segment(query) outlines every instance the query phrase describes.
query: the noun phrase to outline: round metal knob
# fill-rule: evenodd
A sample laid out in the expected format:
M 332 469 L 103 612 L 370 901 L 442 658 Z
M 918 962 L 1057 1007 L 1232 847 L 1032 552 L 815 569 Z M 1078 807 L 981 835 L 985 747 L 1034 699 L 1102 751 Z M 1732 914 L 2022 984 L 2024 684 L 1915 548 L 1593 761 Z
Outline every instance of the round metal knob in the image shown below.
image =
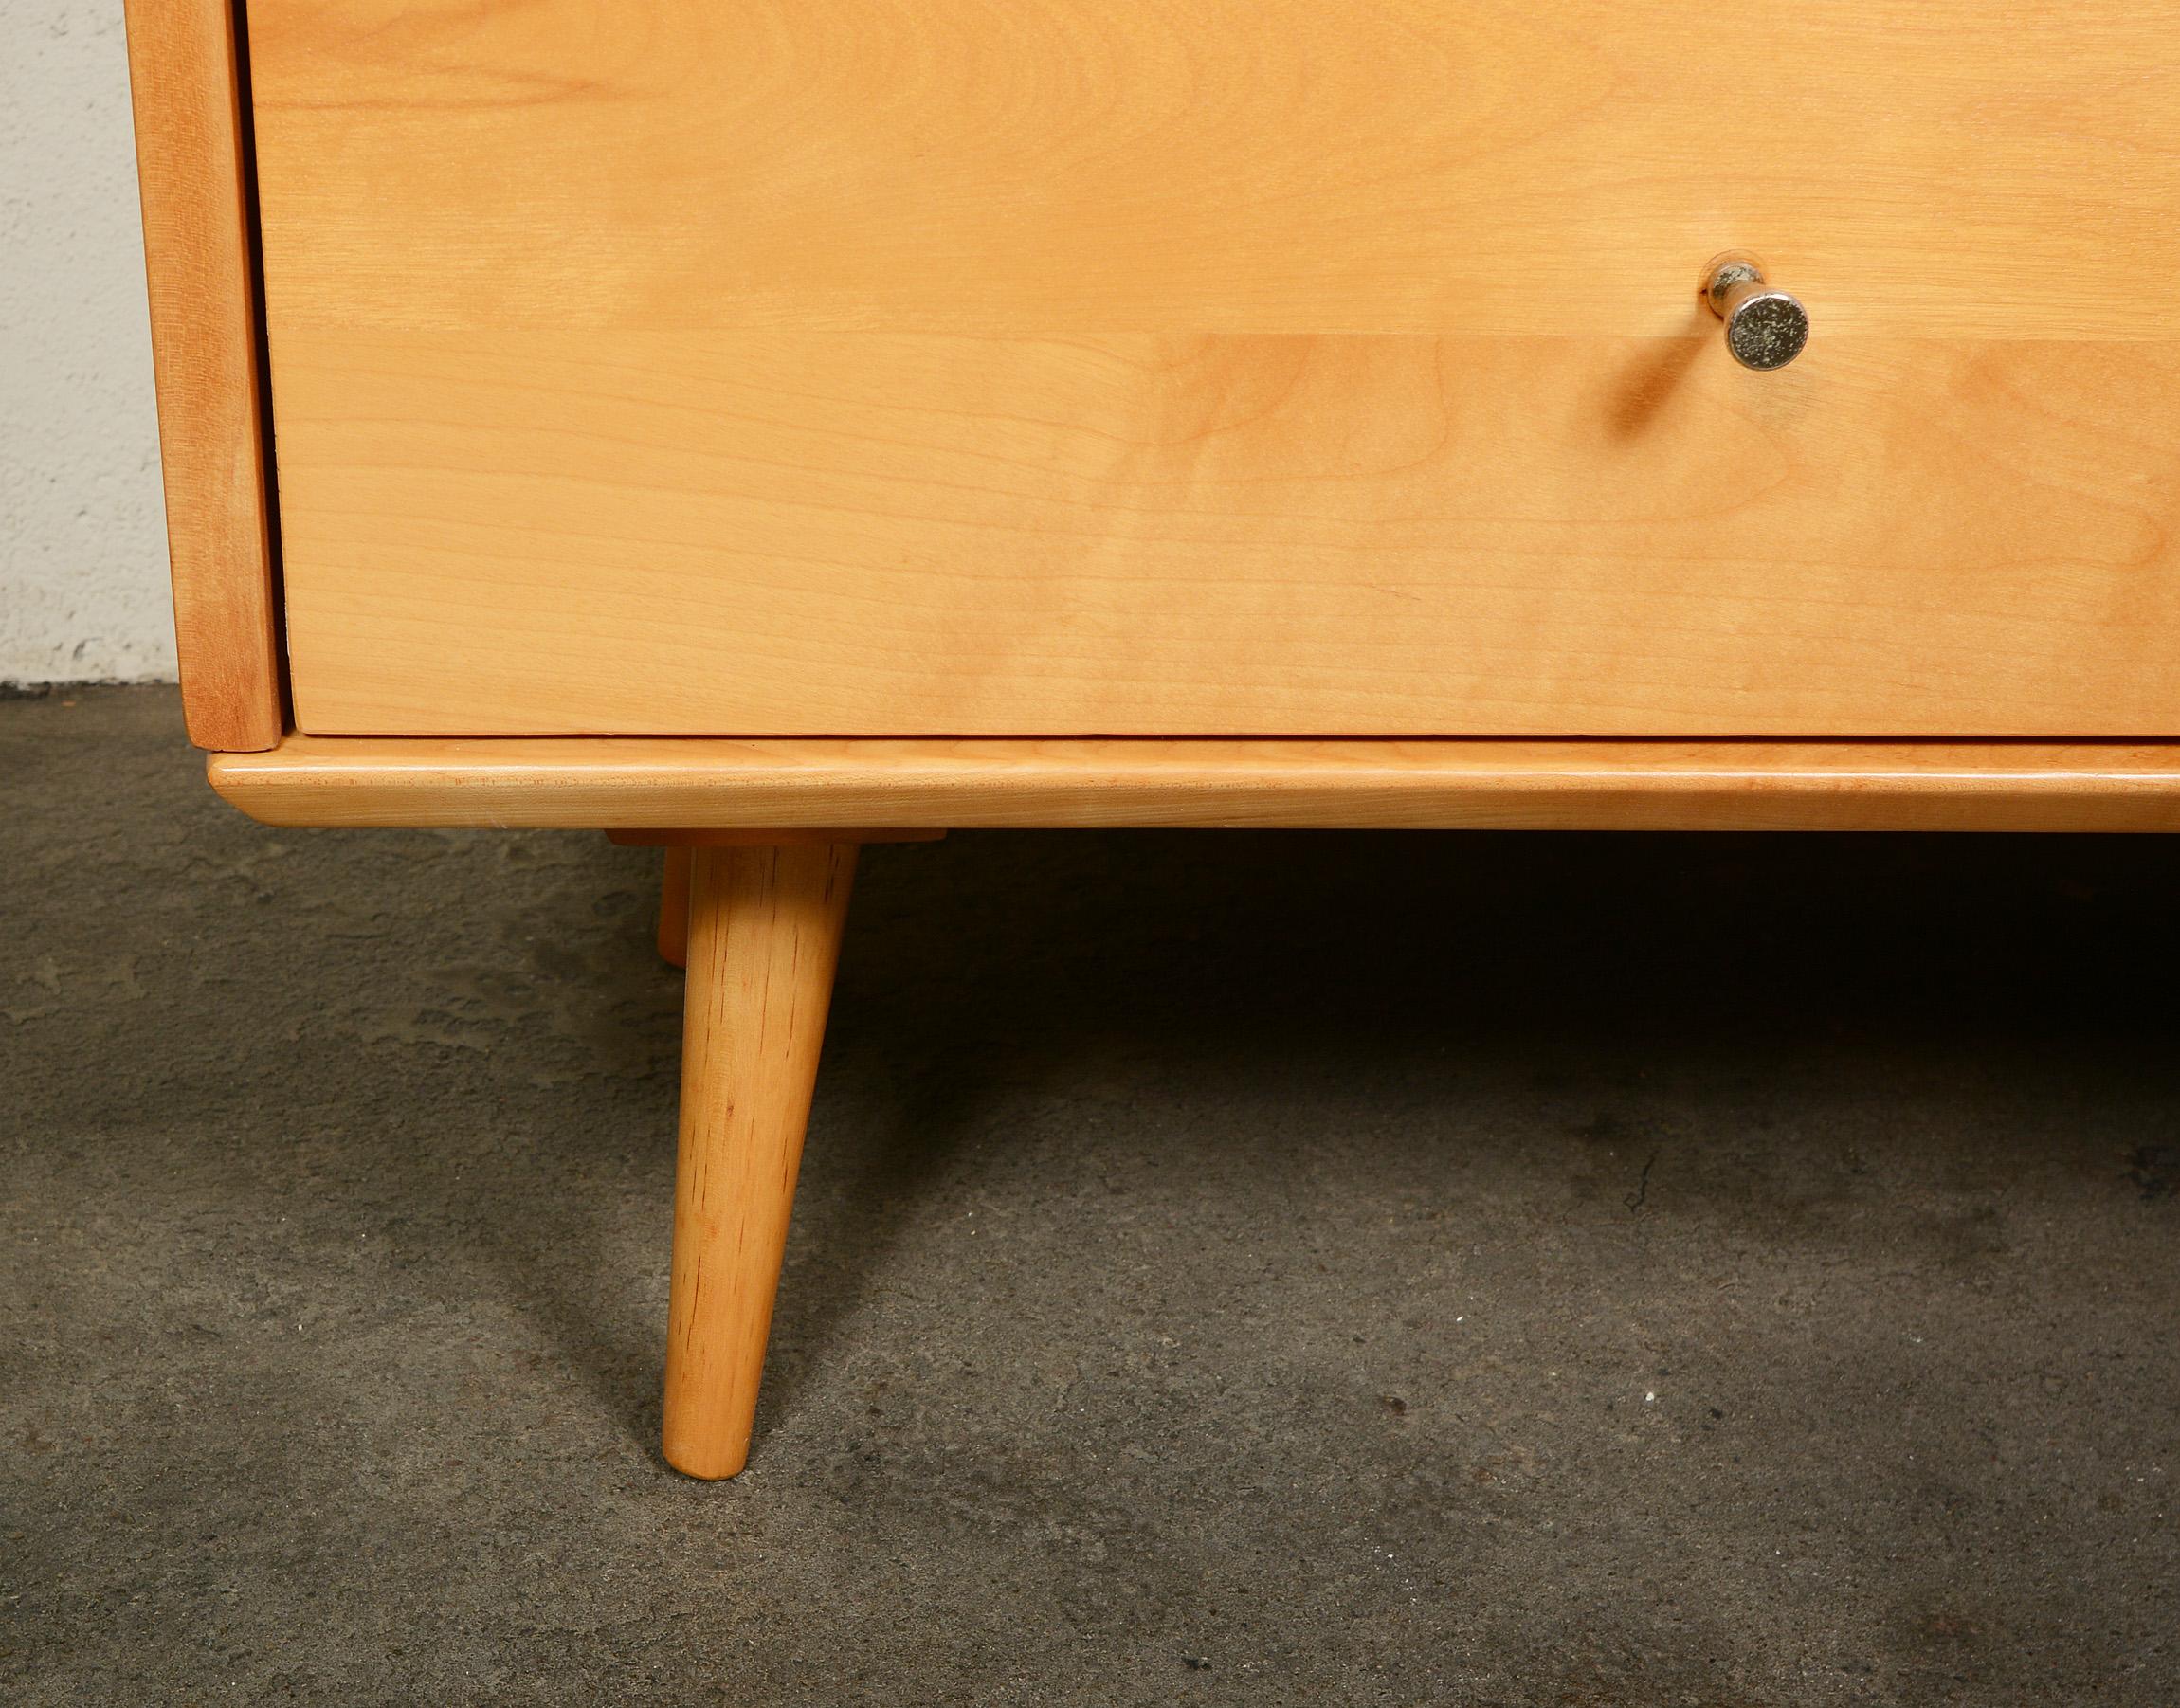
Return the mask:
M 1762 265 L 1753 255 L 1731 251 L 1714 259 L 1705 270 L 1700 292 L 1712 310 L 1724 320 L 1727 347 L 1736 361 L 1751 370 L 1769 371 L 1784 367 L 1799 354 L 1808 341 L 1810 319 L 1797 298 L 1768 286 Z

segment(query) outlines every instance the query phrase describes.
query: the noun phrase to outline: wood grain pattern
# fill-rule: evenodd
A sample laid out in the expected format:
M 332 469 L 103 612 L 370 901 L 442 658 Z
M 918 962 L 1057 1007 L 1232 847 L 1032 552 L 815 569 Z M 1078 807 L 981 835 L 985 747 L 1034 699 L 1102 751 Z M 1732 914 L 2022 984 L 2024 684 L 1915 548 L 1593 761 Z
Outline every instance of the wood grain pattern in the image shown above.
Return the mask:
M 1678 1 L 1215 0 L 834 0 L 483 8 L 444 0 L 263 0 L 252 12 L 297 722 L 315 734 L 1192 735 L 2159 737 L 2180 733 L 2180 345 L 2159 306 L 2180 260 L 2180 0 L 2089 0 L 2048 21 L 1989 0 L 1692 10 Z M 1815 315 L 1809 354 L 1777 375 L 1735 369 L 1693 295 L 1701 263 L 1728 244 L 1758 250 Z
M 856 857 L 853 844 L 691 849 L 684 1034 L 663 1445 L 667 1462 L 693 1477 L 732 1477 L 746 1463 L 764 1355 Z
M 1711 341 L 1358 338 L 985 340 L 935 336 L 310 334 L 282 346 L 282 472 L 298 724 L 315 733 L 2161 736 L 2180 731 L 2180 345 L 1830 343 L 1779 374 L 1746 373 Z
M 2116 745 L 1444 741 L 963 741 L 604 739 L 405 740 L 291 736 L 271 754 L 214 755 L 209 767 L 212 787 L 247 815 L 279 826 L 571 827 L 826 827 L 847 819 L 939 827 L 1359 827 L 1583 829 L 2180 831 L 2180 746 Z
M 274 337 L 299 326 L 718 329 L 769 326 L 909 331 L 1548 334 L 1675 336 L 1702 262 L 1724 246 L 1753 248 L 1815 306 L 1819 336 L 2163 338 L 2142 298 L 2180 274 L 2180 5 L 2173 0 L 2076 0 L 2062 9 L 1960 0 L 1699 8 L 1679 0 L 619 0 L 480 6 L 472 0 L 253 0 L 250 9 Z
M 266 749 L 280 738 L 284 722 L 259 394 L 256 305 L 245 189 L 235 34 L 227 0 L 126 0 L 126 17 L 178 655 L 188 734 L 199 747 L 233 750 Z

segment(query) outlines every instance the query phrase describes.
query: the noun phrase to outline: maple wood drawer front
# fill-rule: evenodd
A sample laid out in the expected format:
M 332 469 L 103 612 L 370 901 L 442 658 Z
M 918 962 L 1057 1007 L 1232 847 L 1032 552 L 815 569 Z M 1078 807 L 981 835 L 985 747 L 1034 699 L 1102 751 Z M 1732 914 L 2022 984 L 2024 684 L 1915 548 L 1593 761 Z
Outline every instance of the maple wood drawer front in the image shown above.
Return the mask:
M 1691 9 L 1683 0 L 252 0 L 248 10 L 288 642 L 298 722 L 311 733 L 2180 735 L 2180 0 L 2024 8 L 1995 0 Z M 1775 373 L 1738 369 L 1695 290 L 1704 262 L 1726 247 L 1753 250 L 1811 312 L 1808 352 Z

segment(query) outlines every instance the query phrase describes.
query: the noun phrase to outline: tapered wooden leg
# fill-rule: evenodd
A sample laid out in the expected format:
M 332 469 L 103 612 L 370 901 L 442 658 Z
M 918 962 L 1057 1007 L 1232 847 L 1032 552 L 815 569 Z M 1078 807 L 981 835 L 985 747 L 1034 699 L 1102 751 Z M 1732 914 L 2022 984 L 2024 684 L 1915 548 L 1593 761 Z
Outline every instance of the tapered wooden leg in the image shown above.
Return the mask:
M 746 1463 L 763 1360 L 857 850 L 853 844 L 807 843 L 781 846 L 698 846 L 691 848 L 682 1076 L 663 1445 L 667 1462 L 692 1477 L 732 1477 Z
M 691 850 L 686 846 L 669 846 L 664 849 L 663 874 L 657 934 L 658 953 L 671 966 L 686 967 Z

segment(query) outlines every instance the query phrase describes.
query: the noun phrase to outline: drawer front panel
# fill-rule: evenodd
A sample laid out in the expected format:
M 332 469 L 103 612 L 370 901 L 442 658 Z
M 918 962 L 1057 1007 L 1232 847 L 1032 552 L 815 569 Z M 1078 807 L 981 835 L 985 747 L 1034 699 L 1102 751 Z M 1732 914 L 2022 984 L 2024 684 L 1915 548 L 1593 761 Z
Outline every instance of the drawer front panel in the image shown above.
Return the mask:
M 314 733 L 2163 735 L 2180 732 L 2180 346 L 2168 336 L 2180 264 L 2180 5 L 2079 5 L 2044 25 L 1993 0 L 1696 16 L 1680 5 L 1078 1 L 487 7 L 253 0 L 250 17 L 289 643 L 298 720 Z M 1702 262 L 1726 245 L 1757 249 L 1816 319 L 1808 353 L 1775 374 L 1735 368 L 1693 289 Z

